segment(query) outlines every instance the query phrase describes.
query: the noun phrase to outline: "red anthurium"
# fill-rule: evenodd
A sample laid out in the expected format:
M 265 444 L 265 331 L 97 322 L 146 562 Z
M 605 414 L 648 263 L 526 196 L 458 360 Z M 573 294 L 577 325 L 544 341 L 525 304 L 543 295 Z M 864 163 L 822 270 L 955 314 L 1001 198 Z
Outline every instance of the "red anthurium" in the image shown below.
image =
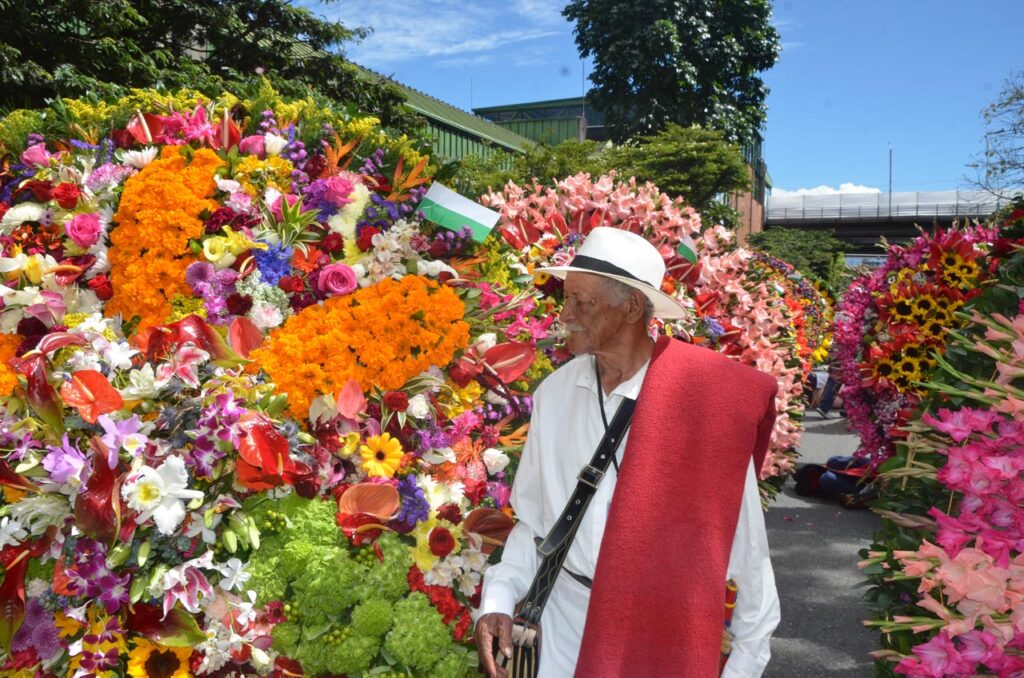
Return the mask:
M 520 378 L 534 362 L 536 355 L 536 349 L 528 343 L 516 342 L 506 342 L 492 347 L 486 351 L 483 357 L 484 362 L 493 370 L 503 383 L 508 384 Z
M 339 499 L 339 513 L 346 514 L 354 514 L 361 513 L 378 518 L 382 523 L 392 519 L 397 512 L 401 502 L 398 491 L 394 486 L 386 484 L 363 482 L 349 488 Z
M 224 115 L 220 123 L 216 127 L 216 134 L 211 140 L 210 144 L 215 149 L 228 149 L 239 144 L 241 137 L 241 133 L 237 125 L 230 117 L 225 109 Z
M 232 367 L 245 362 L 215 329 L 198 316 L 190 315 L 178 321 L 153 328 L 145 338 L 143 344 L 147 358 L 154 362 L 164 360 L 175 353 L 180 346 L 190 342 L 196 347 L 209 353 L 214 362 L 221 366 Z
M 239 456 L 236 462 L 236 472 L 239 482 L 250 490 L 260 491 L 287 484 L 298 469 L 289 452 L 288 440 L 274 429 L 272 422 L 265 416 L 253 412 L 249 412 L 242 416 L 239 423 L 241 432 L 238 450 Z
M 35 354 L 22 359 L 14 359 L 10 362 L 18 372 L 26 378 L 25 392 L 28 403 L 36 413 L 57 437 L 64 432 L 62 412 L 59 398 L 56 391 L 48 381 L 44 357 L 40 354 Z
M 107 447 L 97 436 L 90 440 L 90 447 L 93 452 L 92 472 L 85 484 L 83 491 L 76 497 L 74 511 L 76 524 L 82 532 L 107 544 L 113 544 L 119 532 L 122 514 L 120 495 L 120 489 L 122 478 L 118 468 L 110 469 L 107 460 L 109 451 Z
M 35 484 L 15 471 L 6 460 L 0 459 L 0 485 L 6 486 L 21 492 L 30 492 L 37 493 L 41 489 Z
M 163 124 L 162 119 L 158 116 L 150 114 L 143 114 L 138 112 L 132 118 L 126 127 L 126 131 L 137 141 L 142 144 L 152 144 L 155 138 L 161 134 L 163 130 Z
M 199 627 L 194 616 L 180 607 L 174 607 L 165 616 L 161 606 L 143 603 L 135 603 L 129 610 L 126 626 L 130 630 L 145 636 L 152 641 L 168 647 L 191 647 L 205 640 L 207 636 Z
M 363 513 L 337 513 L 336 518 L 337 523 L 353 545 L 358 546 L 372 542 L 387 528 L 378 517 Z
M 463 523 L 463 531 L 478 534 L 482 539 L 481 551 L 486 554 L 490 554 L 497 546 L 504 544 L 515 523 L 508 515 L 496 509 L 488 508 L 477 508 L 466 517 Z
M 260 346 L 263 340 L 263 334 L 255 324 L 246 317 L 240 316 L 233 319 L 230 325 L 228 334 L 230 346 L 243 358 L 248 358 L 249 353 L 256 348 Z
M 11 640 L 23 622 L 25 615 L 25 578 L 30 560 L 42 555 L 49 547 L 57 531 L 56 526 L 50 526 L 42 538 L 34 542 L 5 547 L 0 553 L 0 561 L 5 569 L 3 582 L 0 586 L 0 644 L 9 655 L 11 648 Z
M 123 398 L 102 373 L 94 370 L 83 370 L 72 373 L 70 380 L 61 385 L 60 392 L 65 404 L 76 408 L 85 421 L 92 423 L 96 423 L 98 416 L 116 411 L 123 406 Z
M 468 353 L 455 361 L 448 370 L 449 377 L 461 388 L 466 387 L 469 383 L 483 372 L 484 367 L 479 360 L 473 355 Z
M 63 332 L 56 332 L 45 335 L 36 346 L 37 350 L 45 355 L 47 355 L 67 346 L 81 346 L 87 344 L 88 340 L 84 336 Z

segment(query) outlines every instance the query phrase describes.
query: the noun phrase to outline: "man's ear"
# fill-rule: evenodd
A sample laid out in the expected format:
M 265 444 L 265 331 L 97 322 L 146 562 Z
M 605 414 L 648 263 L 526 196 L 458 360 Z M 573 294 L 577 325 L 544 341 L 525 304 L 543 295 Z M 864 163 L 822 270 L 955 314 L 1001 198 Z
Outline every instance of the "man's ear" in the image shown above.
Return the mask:
M 642 320 L 645 312 L 646 302 L 646 297 L 641 291 L 634 291 L 629 298 L 626 309 L 626 319 L 630 324 L 638 322 Z

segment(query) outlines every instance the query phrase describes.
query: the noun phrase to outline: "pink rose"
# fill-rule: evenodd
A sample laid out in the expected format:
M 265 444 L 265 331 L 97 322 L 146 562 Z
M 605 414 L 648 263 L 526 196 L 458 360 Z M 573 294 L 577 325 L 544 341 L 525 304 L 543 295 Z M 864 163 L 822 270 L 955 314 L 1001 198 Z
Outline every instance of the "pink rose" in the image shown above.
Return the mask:
M 29 166 L 33 165 L 46 166 L 53 155 L 47 152 L 44 144 L 38 143 L 29 147 L 21 154 L 21 162 Z
M 244 154 L 255 155 L 262 159 L 266 156 L 264 136 L 260 135 L 251 135 L 242 139 L 239 143 L 239 149 Z
M 326 265 L 321 271 L 317 283 L 319 289 L 322 294 L 336 296 L 350 294 L 358 287 L 357 277 L 352 267 L 340 262 Z
M 275 199 L 271 205 L 271 211 L 274 216 L 279 222 L 283 221 L 282 202 L 282 198 L 287 199 L 289 206 L 293 206 L 299 201 L 299 196 L 288 194 L 286 195 L 282 195 Z
M 94 213 L 87 213 L 77 215 L 65 225 L 65 229 L 68 236 L 73 240 L 75 244 L 84 249 L 88 248 L 95 244 L 99 240 L 102 230 L 98 215 Z
M 324 199 L 328 202 L 338 207 L 341 207 L 354 201 L 349 198 L 355 187 L 351 180 L 338 176 L 334 176 L 324 180 Z

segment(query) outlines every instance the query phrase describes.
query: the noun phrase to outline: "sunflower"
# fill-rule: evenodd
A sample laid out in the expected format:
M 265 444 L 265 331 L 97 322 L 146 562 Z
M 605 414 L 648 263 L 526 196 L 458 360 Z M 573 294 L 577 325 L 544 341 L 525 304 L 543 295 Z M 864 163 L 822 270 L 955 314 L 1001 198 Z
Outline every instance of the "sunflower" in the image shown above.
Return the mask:
M 404 455 L 400 440 L 393 438 L 390 434 L 385 432 L 378 436 L 370 436 L 360 448 L 360 454 L 362 458 L 361 468 L 371 477 L 377 477 L 392 478 L 401 465 Z
M 134 649 L 129 653 L 128 674 L 133 678 L 191 678 L 192 674 L 189 668 L 189 658 L 192 652 L 190 647 L 180 648 L 163 646 L 142 638 L 138 638 L 133 641 L 135 645 Z
M 914 306 L 909 299 L 894 299 L 892 305 L 888 310 L 890 317 L 897 322 L 907 322 L 913 320 Z
M 942 339 L 945 333 L 945 323 L 938 319 L 932 319 L 920 325 L 921 339 L 928 342 L 938 341 Z
M 875 379 L 890 379 L 894 371 L 894 365 L 892 361 L 886 358 L 881 358 L 872 364 L 872 369 Z
M 927 295 L 923 295 L 913 300 L 913 309 L 912 314 L 915 320 L 919 322 L 925 321 L 936 309 L 935 299 Z

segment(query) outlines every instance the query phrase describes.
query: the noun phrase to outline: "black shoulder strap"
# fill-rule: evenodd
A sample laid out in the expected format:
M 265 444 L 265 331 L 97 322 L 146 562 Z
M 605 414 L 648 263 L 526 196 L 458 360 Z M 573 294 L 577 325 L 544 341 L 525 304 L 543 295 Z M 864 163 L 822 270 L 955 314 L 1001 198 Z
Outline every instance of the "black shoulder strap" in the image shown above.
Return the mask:
M 532 624 L 539 623 L 543 608 L 556 580 L 581 520 L 621 441 L 630 423 L 637 402 L 633 399 L 624 399 L 590 461 L 578 474 L 578 483 L 562 513 L 538 548 L 542 561 L 518 614 L 525 621 Z

